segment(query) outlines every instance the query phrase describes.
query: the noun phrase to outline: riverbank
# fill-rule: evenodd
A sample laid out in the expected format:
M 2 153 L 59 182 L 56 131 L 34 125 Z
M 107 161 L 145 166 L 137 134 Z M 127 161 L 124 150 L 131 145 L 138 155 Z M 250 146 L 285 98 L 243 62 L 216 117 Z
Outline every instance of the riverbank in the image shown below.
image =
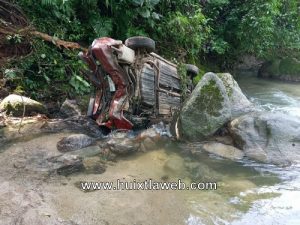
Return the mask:
M 138 224 L 159 224 L 163 223 L 182 224 L 192 224 L 196 221 L 202 221 L 206 224 L 210 224 L 216 219 L 224 219 L 232 221 L 239 211 L 238 207 L 244 207 L 249 208 L 254 199 L 263 197 L 263 198 L 276 196 L 276 194 L 250 194 L 244 197 L 246 201 L 237 205 L 229 202 L 241 192 L 246 192 L 253 189 L 279 182 L 277 176 L 270 173 L 261 180 L 261 175 L 250 168 L 245 167 L 241 164 L 208 156 L 203 152 L 200 162 L 176 153 L 177 146 L 166 143 L 160 149 L 119 159 L 117 163 L 110 163 L 105 173 L 101 174 L 93 173 L 76 173 L 67 177 L 47 174 L 43 171 L 43 167 L 40 163 L 41 154 L 53 154 L 56 150 L 55 144 L 64 134 L 53 134 L 14 144 L 1 153 L 1 166 L 0 170 L 1 178 L 1 205 L 7 210 L 2 213 L 1 219 L 3 224 L 16 220 L 26 224 L 130 224 L 134 222 Z M 95 182 L 114 181 L 118 179 L 129 181 L 137 180 L 142 181 L 150 178 L 157 181 L 175 181 L 181 179 L 188 183 L 194 180 L 203 181 L 203 177 L 209 181 L 213 179 L 218 182 L 218 190 L 212 191 L 125 191 L 102 191 L 84 192 L 77 183 L 81 181 Z M 23 202 L 21 206 L 17 207 L 19 201 Z M 192 170 L 198 166 L 198 171 Z M 7 199 L 8 194 L 13 198 Z
M 105 172 L 97 170 L 82 171 L 66 176 L 49 173 L 41 159 L 62 154 L 57 149 L 57 144 L 61 139 L 75 133 L 61 130 L 54 133 L 33 134 L 30 138 L 26 139 L 20 137 L 8 145 L 0 147 L 0 197 L 1 211 L 0 224 L 16 223 L 21 224 L 106 224 L 116 225 L 127 224 L 186 224 L 190 225 L 201 224 L 253 224 L 253 220 L 257 224 L 298 224 L 300 220 L 299 216 L 300 208 L 299 204 L 294 199 L 300 198 L 300 170 L 297 164 L 286 167 L 258 163 L 245 158 L 235 161 L 222 158 L 213 154 L 198 150 L 196 155 L 187 154 L 188 150 L 195 150 L 196 146 L 189 143 L 179 143 L 166 139 L 153 149 L 149 151 L 118 157 L 113 161 L 107 161 Z M 242 80 L 237 79 L 242 89 L 252 101 L 263 110 L 282 110 L 293 112 L 299 107 L 300 92 L 297 85 L 272 82 L 250 77 Z M 80 187 L 79 182 L 83 181 L 92 182 L 114 181 L 118 179 L 129 181 L 137 180 L 142 181 L 150 178 L 157 181 L 170 182 L 180 179 L 188 184 L 193 181 L 200 182 L 215 182 L 219 185 L 217 190 L 151 191 L 107 191 L 101 190 L 85 192 Z M 86 161 L 92 165 L 99 162 L 92 156 Z

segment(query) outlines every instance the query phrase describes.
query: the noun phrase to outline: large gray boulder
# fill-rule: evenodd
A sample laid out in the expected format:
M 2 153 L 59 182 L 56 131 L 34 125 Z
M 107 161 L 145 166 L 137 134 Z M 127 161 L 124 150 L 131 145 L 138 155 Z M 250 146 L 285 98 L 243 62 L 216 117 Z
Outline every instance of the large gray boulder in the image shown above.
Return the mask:
M 185 102 L 181 111 L 179 117 L 176 122 L 175 129 L 176 135 L 183 139 L 195 141 L 199 141 L 203 140 L 209 136 L 213 135 L 217 130 L 230 120 L 231 116 L 231 107 L 229 99 L 227 94 L 226 89 L 222 81 L 216 74 L 212 73 L 208 73 L 204 75 L 204 76 L 194 89 L 189 99 Z
M 230 102 L 230 106 L 233 119 L 234 118 L 243 115 L 247 113 L 255 110 L 254 106 L 253 105 L 247 98 L 243 93 L 238 84 L 234 79 L 232 75 L 228 73 L 217 73 L 218 77 L 222 80 L 224 85 Z
M 282 165 L 288 165 L 299 160 L 300 160 L 300 116 L 287 115 L 286 113 L 278 112 L 255 112 L 240 117 L 233 120 L 229 125 L 229 130 L 234 139 L 237 146 L 242 149 L 249 158 L 268 163 L 272 163 Z
M 45 106 L 38 102 L 29 98 L 22 96 L 14 94 L 11 94 L 2 100 L 0 104 L 0 112 L 6 112 L 7 115 L 15 116 L 18 117 L 23 115 L 24 106 L 25 104 L 25 115 L 28 116 L 38 113 L 44 114 L 47 113 Z

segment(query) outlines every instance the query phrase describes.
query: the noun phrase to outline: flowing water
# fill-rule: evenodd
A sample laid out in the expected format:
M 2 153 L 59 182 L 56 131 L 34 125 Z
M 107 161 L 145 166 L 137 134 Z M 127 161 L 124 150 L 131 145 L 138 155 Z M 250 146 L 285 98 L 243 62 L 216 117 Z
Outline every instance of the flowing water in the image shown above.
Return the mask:
M 287 113 L 300 115 L 300 83 L 291 83 L 274 80 L 260 79 L 256 77 L 251 74 L 242 74 L 236 79 L 244 93 L 253 102 L 259 107 L 265 110 L 272 111 L 278 110 L 287 112 Z
M 186 145 L 168 142 L 162 144 L 158 149 L 148 152 L 121 158 L 115 163 L 111 163 L 104 174 L 82 173 L 74 174 L 67 177 L 59 176 L 46 177 L 38 175 L 38 171 L 32 171 L 35 165 L 40 165 L 38 157 L 30 157 L 45 154 L 56 154 L 56 142 L 66 134 L 61 133 L 50 135 L 44 135 L 28 140 L 24 140 L 6 147 L 0 154 L 0 216 L 0 224 L 38 224 L 133 225 L 166 225 L 239 224 L 271 224 L 300 224 L 300 166 L 296 165 L 283 168 L 271 165 L 257 163 L 246 159 L 236 162 L 220 158 L 203 152 L 196 159 L 180 153 L 180 149 L 189 147 Z M 249 98 L 263 110 L 280 110 L 290 113 L 299 113 L 300 107 L 300 85 L 260 79 L 250 76 L 244 76 L 237 79 L 242 89 Z M 79 182 L 83 181 L 94 182 L 115 181 L 119 179 L 126 181 L 142 181 L 151 179 L 155 181 L 166 181 L 171 182 L 180 180 L 188 185 L 192 182 L 217 182 L 217 190 L 123 190 L 109 191 L 101 190 L 85 192 L 80 189 Z M 30 160 L 31 167 L 22 167 L 23 160 Z

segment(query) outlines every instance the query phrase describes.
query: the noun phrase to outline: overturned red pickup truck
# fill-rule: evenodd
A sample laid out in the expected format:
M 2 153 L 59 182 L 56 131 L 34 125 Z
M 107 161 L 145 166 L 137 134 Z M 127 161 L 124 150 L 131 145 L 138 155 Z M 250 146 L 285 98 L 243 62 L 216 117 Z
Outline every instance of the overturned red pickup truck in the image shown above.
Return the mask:
M 79 56 L 88 66 L 90 70 L 86 75 L 95 88 L 95 92 L 90 101 L 88 111 L 88 116 L 91 116 L 100 126 L 104 126 L 110 129 L 132 129 L 141 125 L 146 125 L 149 121 L 170 120 L 175 111 L 179 109 L 182 100 L 181 81 L 177 71 L 177 66 L 169 61 L 154 53 L 155 49 L 155 43 L 152 39 L 145 37 L 132 37 L 127 39 L 124 45 L 121 41 L 106 37 L 95 39 L 87 52 L 80 52 Z M 197 75 L 199 70 L 196 66 L 188 64 L 186 66 L 189 83 L 188 92 L 192 91 L 192 78 Z

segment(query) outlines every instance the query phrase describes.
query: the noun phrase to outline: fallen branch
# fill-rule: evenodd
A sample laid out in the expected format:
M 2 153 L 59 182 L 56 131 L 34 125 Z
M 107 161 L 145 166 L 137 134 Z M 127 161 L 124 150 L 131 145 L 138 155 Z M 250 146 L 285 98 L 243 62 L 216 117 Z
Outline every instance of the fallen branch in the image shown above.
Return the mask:
M 88 50 L 75 42 L 71 42 L 59 39 L 42 32 L 37 31 L 35 28 L 30 25 L 30 23 L 20 8 L 16 5 L 6 0 L 0 0 L 0 47 L 1 59 L 5 61 L 18 56 L 24 56 L 30 54 L 32 49 L 30 44 L 32 39 L 39 38 L 45 41 L 52 43 L 59 48 L 73 49 L 77 49 L 85 51 Z M 22 43 L 9 44 L 6 39 L 9 35 L 13 37 L 19 35 L 22 39 Z
M 67 49 L 78 49 L 86 51 L 87 49 L 79 45 L 78 43 L 74 42 L 65 41 L 41 32 L 37 31 L 31 31 L 30 34 L 34 35 L 32 36 L 38 37 L 46 41 L 51 42 L 56 45 L 56 46 L 60 48 L 63 47 Z
M 20 30 L 16 30 L 10 27 L 9 29 L 4 29 L 0 27 L 0 34 L 11 35 L 20 35 L 29 38 L 35 37 L 40 38 L 48 42 L 50 42 L 60 48 L 62 47 L 68 49 L 78 49 L 86 51 L 87 49 L 79 45 L 78 43 L 74 42 L 65 41 L 49 35 L 48 34 L 33 30 L 27 29 L 25 28 Z

